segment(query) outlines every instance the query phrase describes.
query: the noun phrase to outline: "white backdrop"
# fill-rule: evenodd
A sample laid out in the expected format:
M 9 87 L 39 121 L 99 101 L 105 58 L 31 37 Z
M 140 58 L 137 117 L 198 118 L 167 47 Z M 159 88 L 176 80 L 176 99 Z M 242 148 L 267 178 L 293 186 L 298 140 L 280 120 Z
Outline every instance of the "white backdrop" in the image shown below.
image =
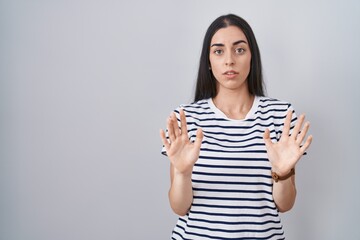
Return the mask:
M 359 102 L 360 60 L 360 3 L 356 1 L 259 1 L 221 1 L 209 0 L 187 1 L 161 0 L 145 1 L 92 1 L 78 0 L 56 1 L 0 0 L 0 239 L 8 240 L 149 239 L 168 239 L 177 217 L 171 212 L 167 198 L 169 183 L 169 164 L 167 159 L 160 155 L 161 143 L 158 133 L 169 113 L 180 104 L 192 101 L 196 75 L 203 37 L 208 26 L 217 17 L 223 14 L 234 13 L 244 17 L 253 28 L 261 51 L 268 96 L 292 102 L 298 113 L 305 112 L 312 125 L 313 145 L 297 167 L 298 199 L 292 211 L 282 215 L 287 239 L 360 239 L 358 217 L 360 213 L 359 162 Z

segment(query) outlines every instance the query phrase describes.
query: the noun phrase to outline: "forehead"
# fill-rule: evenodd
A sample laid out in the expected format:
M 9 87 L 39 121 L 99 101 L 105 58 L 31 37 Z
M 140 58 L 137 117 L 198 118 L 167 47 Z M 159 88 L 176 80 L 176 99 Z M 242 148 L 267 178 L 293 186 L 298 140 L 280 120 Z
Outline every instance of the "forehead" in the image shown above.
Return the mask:
M 241 40 L 248 42 L 246 37 L 242 30 L 236 26 L 227 26 L 229 27 L 219 29 L 213 36 L 211 40 L 211 44 L 216 43 L 221 43 L 225 44 L 229 43 L 231 44 L 234 42 Z

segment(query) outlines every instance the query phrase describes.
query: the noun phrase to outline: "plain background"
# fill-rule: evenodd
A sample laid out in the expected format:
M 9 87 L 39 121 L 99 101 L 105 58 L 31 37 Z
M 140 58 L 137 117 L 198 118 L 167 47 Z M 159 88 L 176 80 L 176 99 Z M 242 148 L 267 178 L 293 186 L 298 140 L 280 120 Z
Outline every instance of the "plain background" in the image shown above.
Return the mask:
M 305 112 L 312 125 L 311 130 L 314 140 L 308 155 L 297 165 L 297 179 L 298 195 L 296 204 L 292 211 L 281 215 L 287 239 L 360 239 L 359 221 L 360 209 L 359 145 L 360 17 L 360 3 L 356 1 L 289 1 L 285 0 L 265 1 L 222 1 L 208 0 L 186 1 L 163 0 L 101 1 L 70 0 L 66 1 L 16 0 L 0 0 L 0 239 L 8 240 L 149 239 L 168 239 L 177 217 L 171 212 L 167 198 L 169 183 L 169 161 L 160 154 L 161 146 L 158 129 L 165 127 L 166 119 L 172 110 L 181 104 L 192 101 L 196 75 L 203 37 L 208 26 L 217 17 L 223 14 L 234 13 L 244 17 L 251 25 L 256 35 L 262 56 L 265 79 L 269 96 L 291 102 L 298 113 Z

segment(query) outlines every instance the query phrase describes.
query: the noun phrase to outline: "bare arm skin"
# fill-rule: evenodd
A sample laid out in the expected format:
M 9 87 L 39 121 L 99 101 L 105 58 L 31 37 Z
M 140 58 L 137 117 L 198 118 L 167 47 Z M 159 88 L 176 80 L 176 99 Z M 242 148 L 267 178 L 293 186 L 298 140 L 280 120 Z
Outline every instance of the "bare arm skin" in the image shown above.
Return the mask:
M 310 145 L 312 141 L 312 135 L 308 136 L 304 144 L 302 145 L 309 127 L 309 122 L 307 122 L 302 126 L 306 115 L 300 115 L 291 135 L 289 137 L 292 115 L 292 111 L 288 111 L 284 124 L 282 135 L 280 139 L 277 143 L 272 143 L 269 130 L 266 128 L 264 135 L 264 139 L 266 146 L 269 160 L 272 166 L 272 171 L 276 172 L 278 175 L 283 176 L 290 172 L 293 167 L 294 169 L 297 162 L 298 162 Z M 279 211 L 281 212 L 285 212 L 289 210 L 293 207 L 295 201 L 296 195 L 295 176 L 282 181 L 274 182 L 273 187 L 273 197 Z
M 171 163 L 170 166 L 170 170 L 171 184 L 169 192 L 169 199 L 171 207 L 176 214 L 183 216 L 188 212 L 193 200 L 193 196 L 191 178 L 193 167 L 199 156 L 201 144 L 203 137 L 203 131 L 199 128 L 196 133 L 196 138 L 194 142 L 189 141 L 186 119 L 183 109 L 180 109 L 180 122 L 181 128 L 179 128 L 175 114 L 173 112 L 167 122 L 168 133 L 170 142 L 166 139 L 165 131 L 160 130 L 160 136 L 165 147 L 167 155 Z

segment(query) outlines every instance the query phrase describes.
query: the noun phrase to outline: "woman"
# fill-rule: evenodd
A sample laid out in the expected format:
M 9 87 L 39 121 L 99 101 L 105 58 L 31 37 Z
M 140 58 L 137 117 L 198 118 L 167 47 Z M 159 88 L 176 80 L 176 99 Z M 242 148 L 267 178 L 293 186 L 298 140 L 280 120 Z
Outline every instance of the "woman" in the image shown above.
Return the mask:
M 304 123 L 305 115 L 300 115 L 297 119 L 291 104 L 264 96 L 260 55 L 256 40 L 251 28 L 246 21 L 233 14 L 218 17 L 209 27 L 205 36 L 201 56 L 194 103 L 183 105 L 173 112 L 167 122 L 167 134 L 161 129 L 160 134 L 164 146 L 162 153 L 168 156 L 170 163 L 171 186 L 169 192 L 169 201 L 174 212 L 180 216 L 172 235 L 172 239 L 285 239 L 278 212 L 286 212 L 292 208 L 296 195 L 294 167 L 311 143 L 312 135 L 305 139 L 310 123 Z

